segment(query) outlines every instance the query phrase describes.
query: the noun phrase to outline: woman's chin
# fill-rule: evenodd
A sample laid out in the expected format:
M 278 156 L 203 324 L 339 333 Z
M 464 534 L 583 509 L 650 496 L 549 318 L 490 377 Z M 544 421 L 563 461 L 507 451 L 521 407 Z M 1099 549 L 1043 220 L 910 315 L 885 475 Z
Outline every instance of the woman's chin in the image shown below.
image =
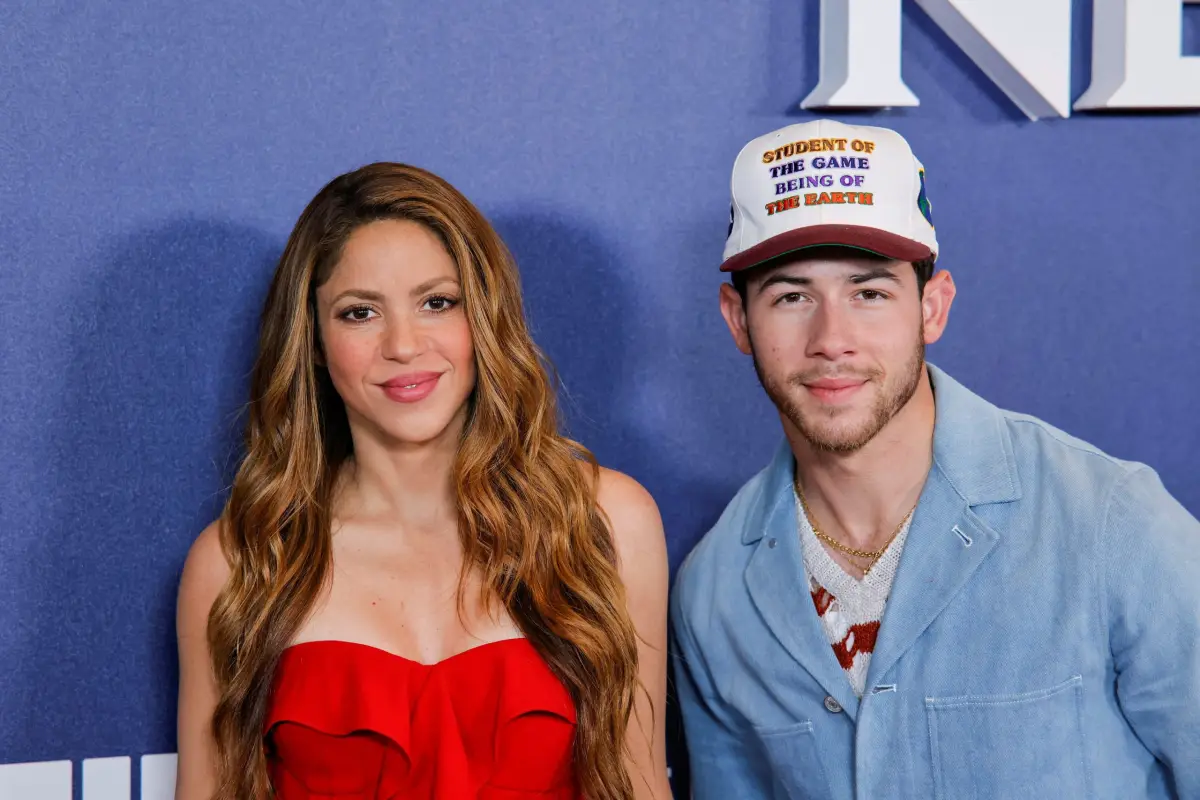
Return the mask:
M 378 420 L 375 427 L 384 434 L 384 446 L 408 448 L 435 445 L 448 441 L 457 442 L 461 426 L 460 415 L 432 409 L 427 413 L 407 415 L 403 421 L 394 418 Z

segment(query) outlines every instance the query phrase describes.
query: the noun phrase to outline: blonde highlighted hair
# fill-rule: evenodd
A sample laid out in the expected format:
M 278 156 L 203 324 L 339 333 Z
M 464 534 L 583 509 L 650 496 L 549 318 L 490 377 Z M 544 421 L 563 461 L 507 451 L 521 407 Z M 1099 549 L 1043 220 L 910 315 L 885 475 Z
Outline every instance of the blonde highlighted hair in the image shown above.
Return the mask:
M 458 267 L 464 307 L 471 329 L 478 375 L 454 469 L 459 533 L 464 551 L 464 567 L 481 575 L 487 596 L 502 605 L 573 696 L 578 718 L 574 756 L 580 791 L 593 800 L 632 798 L 632 784 L 624 764 L 623 744 L 638 685 L 636 633 L 626 610 L 610 529 L 595 500 L 597 465 L 590 451 L 559 433 L 555 397 L 542 355 L 527 331 L 516 268 L 502 241 L 481 213 L 449 183 L 426 171 L 399 163 L 377 163 L 338 177 L 322 189 L 302 213 L 281 256 L 263 310 L 258 354 L 253 373 L 243 458 L 222 517 L 222 546 L 232 573 L 210 612 L 207 635 L 220 696 L 212 723 L 220 761 L 217 800 L 256 800 L 271 796 L 262 731 L 276 662 L 298 631 L 331 575 L 331 503 L 340 467 L 353 456 L 345 408 L 319 363 L 314 291 L 329 278 L 351 233 L 362 225 L 382 219 L 412 220 L 437 234 Z

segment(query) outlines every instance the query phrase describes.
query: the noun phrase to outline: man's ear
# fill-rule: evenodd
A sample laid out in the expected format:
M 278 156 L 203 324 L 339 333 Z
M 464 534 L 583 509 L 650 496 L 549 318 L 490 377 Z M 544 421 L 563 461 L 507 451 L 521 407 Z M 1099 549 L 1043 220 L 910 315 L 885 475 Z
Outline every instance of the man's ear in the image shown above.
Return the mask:
M 925 344 L 932 344 L 940 339 L 947 325 L 950 309 L 956 294 L 956 288 L 950 273 L 943 270 L 933 275 L 926 284 L 921 298 L 923 330 Z
M 720 288 L 720 309 L 738 348 L 743 354 L 752 355 L 751 339 L 749 334 L 746 307 L 741 295 L 730 283 L 723 283 Z

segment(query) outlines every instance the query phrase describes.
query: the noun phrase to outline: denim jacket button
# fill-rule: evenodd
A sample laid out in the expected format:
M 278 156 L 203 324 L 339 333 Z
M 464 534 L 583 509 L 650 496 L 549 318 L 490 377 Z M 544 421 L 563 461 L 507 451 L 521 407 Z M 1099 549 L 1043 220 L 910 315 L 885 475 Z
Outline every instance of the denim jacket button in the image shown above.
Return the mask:
M 842 707 L 837 700 L 830 696 L 827 696 L 824 701 L 825 708 L 831 713 L 839 713 L 843 710 Z

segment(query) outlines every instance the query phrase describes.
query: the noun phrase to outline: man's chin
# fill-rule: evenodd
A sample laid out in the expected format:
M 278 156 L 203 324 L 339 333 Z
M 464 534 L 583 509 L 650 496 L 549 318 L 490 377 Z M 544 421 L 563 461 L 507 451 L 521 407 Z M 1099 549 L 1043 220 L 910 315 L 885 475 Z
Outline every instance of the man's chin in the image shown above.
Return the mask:
M 803 418 L 813 430 L 828 429 L 834 432 L 862 427 L 868 425 L 873 398 L 860 391 L 855 396 L 835 401 L 823 400 L 810 395 L 800 398 L 796 406 L 801 411 Z
M 841 430 L 837 431 L 800 429 L 802 434 L 814 449 L 824 452 L 835 453 L 851 453 L 863 448 L 873 437 L 872 433 L 862 430 Z
M 800 420 L 791 419 L 792 426 L 817 450 L 838 453 L 847 453 L 856 451 L 869 442 L 879 431 L 868 414 L 859 409 L 849 406 L 842 406 L 837 408 L 823 408 L 805 414 Z

